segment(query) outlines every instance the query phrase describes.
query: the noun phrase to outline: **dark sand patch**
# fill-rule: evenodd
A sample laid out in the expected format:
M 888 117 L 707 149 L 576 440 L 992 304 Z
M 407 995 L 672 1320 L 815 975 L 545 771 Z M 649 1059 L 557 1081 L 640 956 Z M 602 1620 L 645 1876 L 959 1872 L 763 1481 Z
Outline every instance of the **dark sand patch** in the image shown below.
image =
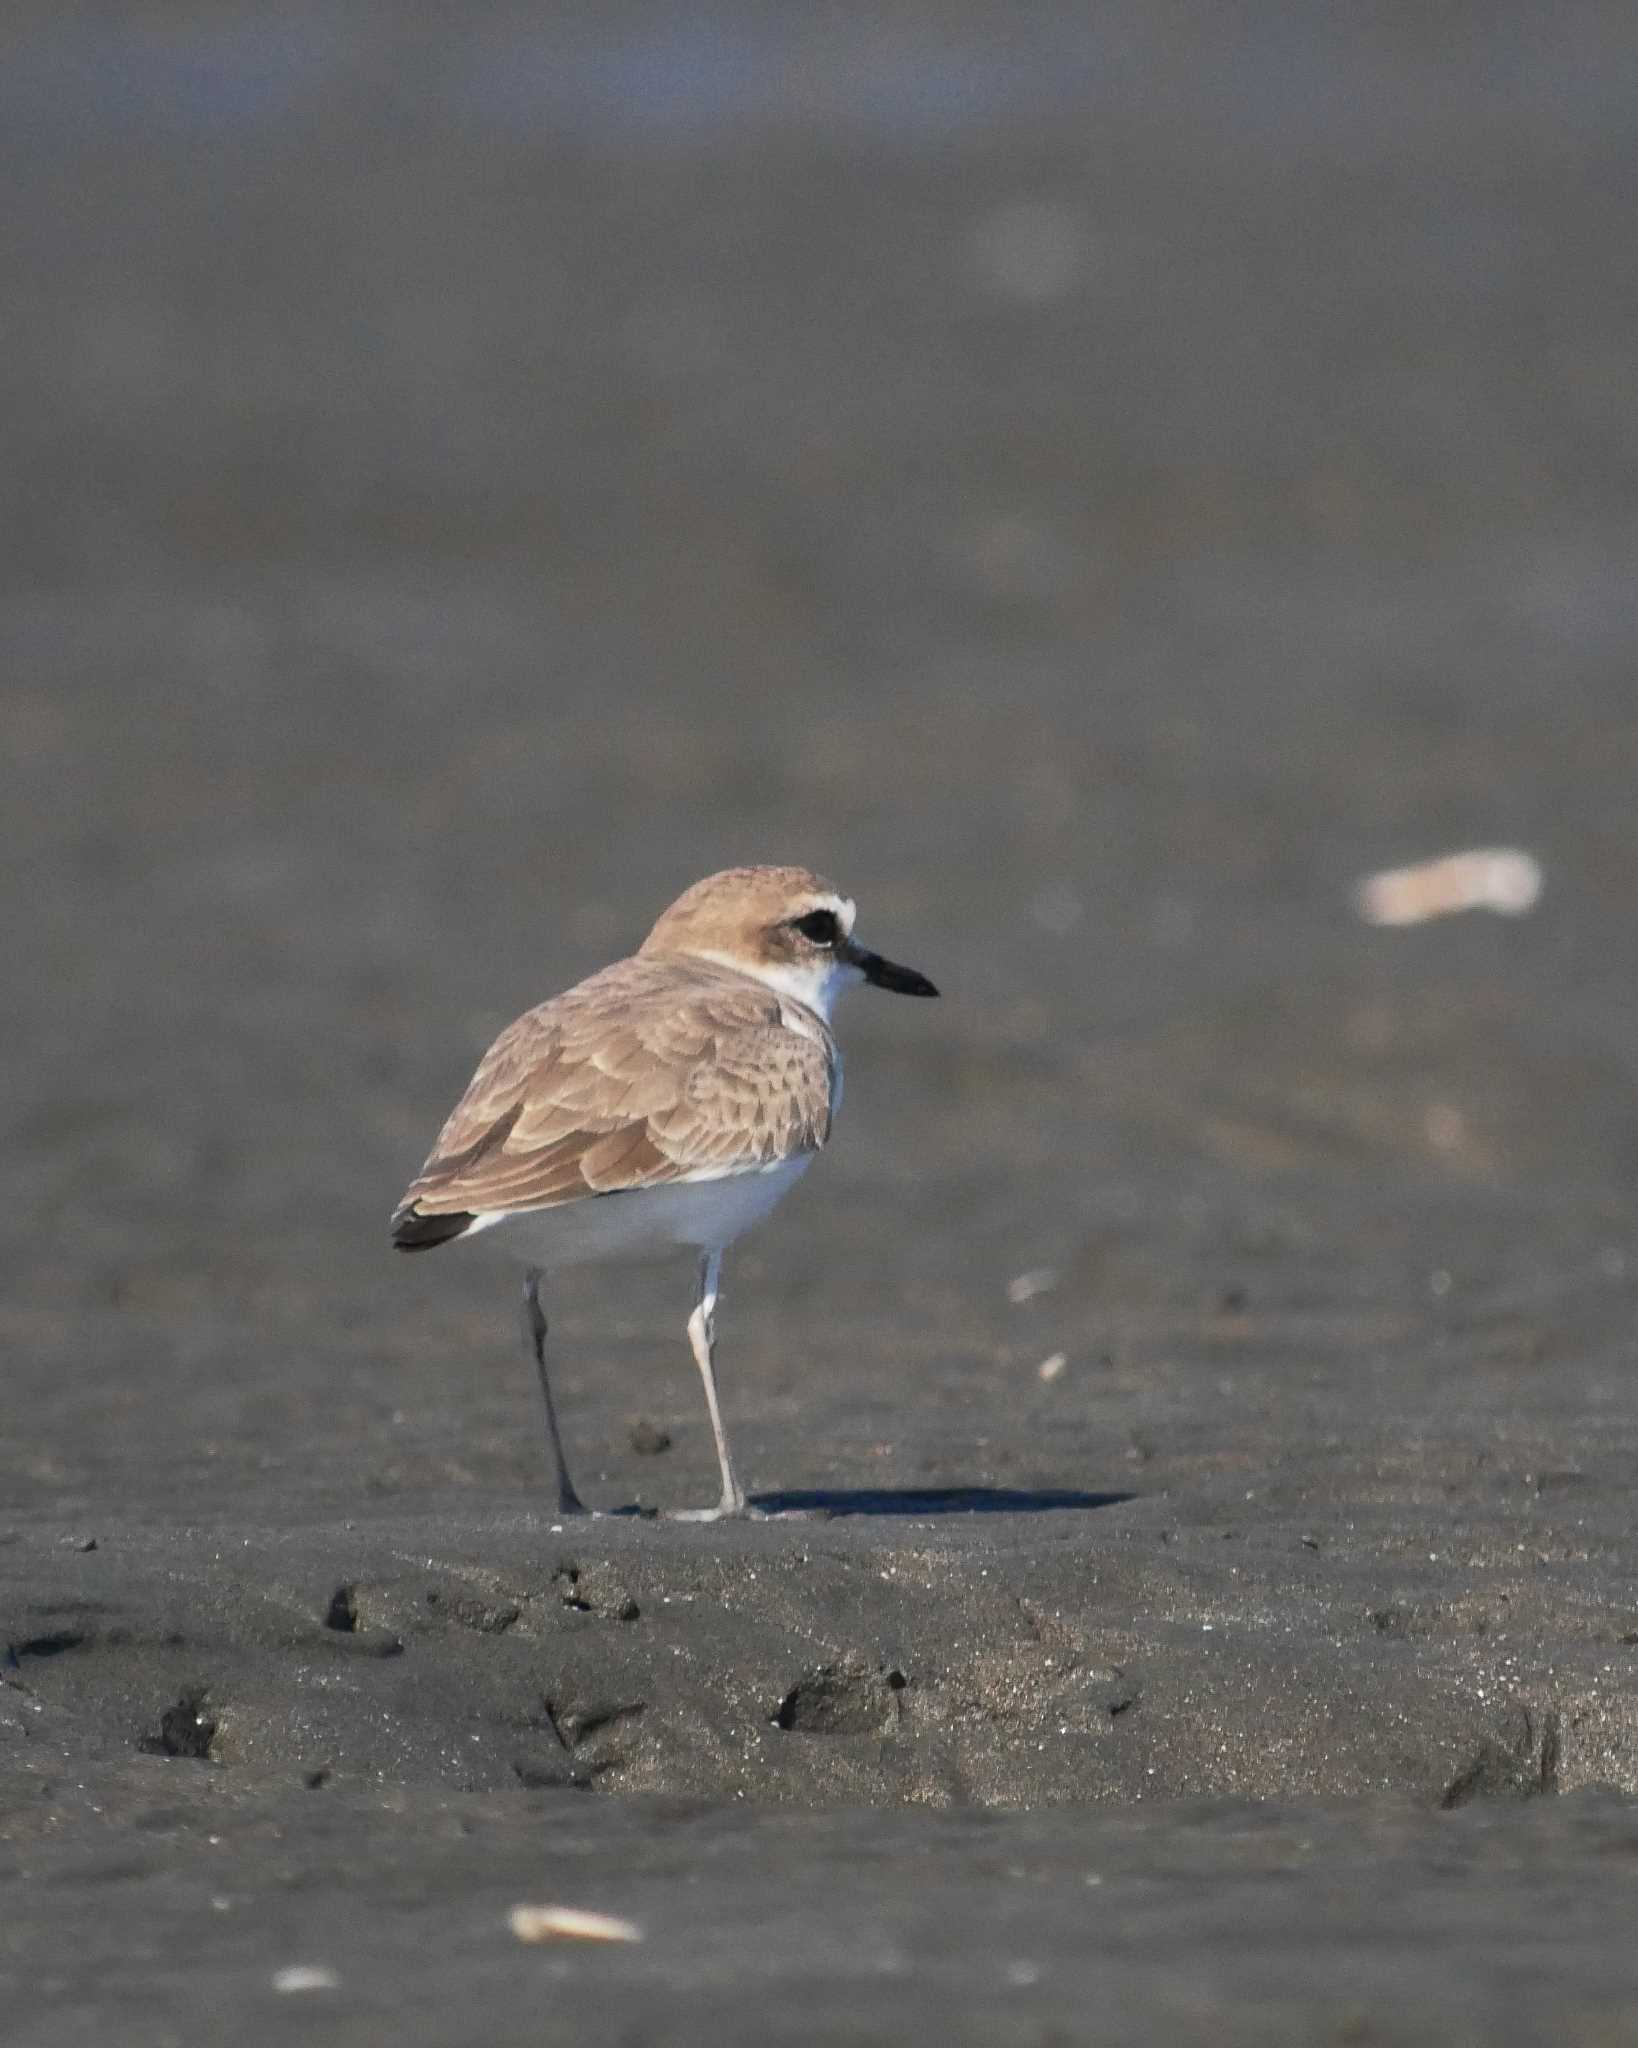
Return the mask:
M 0 553 L 0 797 L 10 918 L 0 986 L 0 2036 L 30 2048 L 236 2043 L 1241 2043 L 1590 2044 L 1636 2035 L 1638 1260 L 1638 873 L 1630 9 L 1046 8 L 1014 19 L 916 0 L 883 16 L 801 9 L 387 10 L 12 9 L 0 65 L 6 546 Z M 932 973 L 944 1002 L 846 1009 L 848 1092 L 833 1153 L 725 1276 L 723 1392 L 748 1482 L 809 1519 L 693 1531 L 648 1516 L 713 1496 L 681 1274 L 566 1279 L 551 1296 L 566 1423 L 587 1497 L 643 1513 L 553 1532 L 509 1272 L 458 1251 L 396 1261 L 384 1220 L 478 1051 L 511 1014 L 632 943 L 683 882 L 738 858 L 810 860 L 859 894 L 870 939 Z M 1372 867 L 1499 838 L 1542 857 L 1548 889 L 1532 916 L 1368 931 L 1349 892 Z M 505 1914 L 528 1899 L 630 1914 L 637 1946 L 524 1949 Z

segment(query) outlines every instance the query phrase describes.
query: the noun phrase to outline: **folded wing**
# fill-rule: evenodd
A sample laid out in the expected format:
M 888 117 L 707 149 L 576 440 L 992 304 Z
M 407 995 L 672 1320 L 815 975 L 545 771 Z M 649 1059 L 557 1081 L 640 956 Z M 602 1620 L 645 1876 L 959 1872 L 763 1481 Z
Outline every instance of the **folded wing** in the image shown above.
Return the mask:
M 804 1012 L 804 1030 L 787 1028 L 778 995 L 728 971 L 638 959 L 624 961 L 515 1021 L 490 1048 L 393 1218 L 394 1242 L 406 1250 L 427 1248 L 462 1233 L 479 1213 L 546 1209 L 573 1200 L 755 1170 L 819 1148 L 829 1135 L 835 1053 L 825 1028 Z

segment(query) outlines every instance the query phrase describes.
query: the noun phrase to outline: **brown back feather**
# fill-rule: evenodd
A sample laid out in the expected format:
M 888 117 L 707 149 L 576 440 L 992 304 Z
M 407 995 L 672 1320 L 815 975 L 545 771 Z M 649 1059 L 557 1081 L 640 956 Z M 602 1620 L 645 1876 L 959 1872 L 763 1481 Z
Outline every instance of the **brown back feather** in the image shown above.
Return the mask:
M 828 1138 L 836 1061 L 834 1043 L 820 1018 L 804 1009 L 801 1032 L 781 1022 L 788 1001 L 747 976 L 705 961 L 635 957 L 618 963 L 515 1021 L 490 1047 L 399 1210 L 417 1218 L 489 1211 L 541 1209 L 584 1197 L 654 1187 L 695 1174 L 749 1170 L 819 1148 Z

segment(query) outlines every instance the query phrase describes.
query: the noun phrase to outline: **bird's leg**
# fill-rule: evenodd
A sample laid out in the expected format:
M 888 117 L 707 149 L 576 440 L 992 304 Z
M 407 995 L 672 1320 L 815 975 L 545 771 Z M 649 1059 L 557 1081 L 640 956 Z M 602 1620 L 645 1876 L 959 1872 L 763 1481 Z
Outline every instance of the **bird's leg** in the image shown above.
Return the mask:
M 716 1306 L 722 1255 L 719 1249 L 703 1253 L 700 1264 L 698 1299 L 688 1324 L 689 1341 L 702 1379 L 721 1472 L 722 1496 L 716 1509 L 685 1511 L 680 1519 L 703 1520 L 744 1517 L 750 1512 L 743 1490 L 735 1474 L 718 1401 L 713 1360 Z
M 569 1475 L 546 1363 L 545 1347 L 548 1325 L 540 1294 L 541 1270 L 530 1266 L 526 1271 L 524 1290 L 524 1320 L 525 1334 L 535 1362 L 545 1408 L 548 1434 L 556 1475 L 558 1494 L 558 1513 L 565 1515 L 588 1513 L 578 1496 Z

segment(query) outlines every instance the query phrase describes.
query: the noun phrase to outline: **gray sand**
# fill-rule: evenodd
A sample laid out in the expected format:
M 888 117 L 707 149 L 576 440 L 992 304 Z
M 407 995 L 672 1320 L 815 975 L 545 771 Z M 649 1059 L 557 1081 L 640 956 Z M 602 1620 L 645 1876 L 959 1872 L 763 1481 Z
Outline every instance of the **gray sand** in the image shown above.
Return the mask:
M 1638 522 L 1631 9 L 1147 9 L 783 9 L 149 10 L 115 21 L 24 7 L 0 33 L 6 548 L 0 559 L 0 800 L 8 851 L 0 1224 L 0 2033 L 28 2048 L 323 2042 L 1608 2043 L 1638 2037 L 1637 1042 Z M 849 1000 L 847 1097 L 833 1153 L 727 1270 L 720 1358 L 737 1455 L 753 1492 L 805 1516 L 718 1530 L 633 1515 L 557 1529 L 508 1267 L 473 1248 L 395 1259 L 385 1217 L 486 1040 L 515 1012 L 629 946 L 687 880 L 739 858 L 809 861 L 857 893 L 870 942 L 930 973 L 945 1001 Z M 686 1270 L 564 1276 L 551 1301 L 565 1420 L 584 1492 L 604 1506 L 676 1507 L 712 1497 L 711 1441 L 685 1341 Z M 1353 915 L 1354 880 L 1402 857 L 1501 841 L 1545 862 L 1538 910 L 1380 933 Z M 626 1914 L 640 1943 L 524 1948 L 505 1918 L 523 1900 Z

